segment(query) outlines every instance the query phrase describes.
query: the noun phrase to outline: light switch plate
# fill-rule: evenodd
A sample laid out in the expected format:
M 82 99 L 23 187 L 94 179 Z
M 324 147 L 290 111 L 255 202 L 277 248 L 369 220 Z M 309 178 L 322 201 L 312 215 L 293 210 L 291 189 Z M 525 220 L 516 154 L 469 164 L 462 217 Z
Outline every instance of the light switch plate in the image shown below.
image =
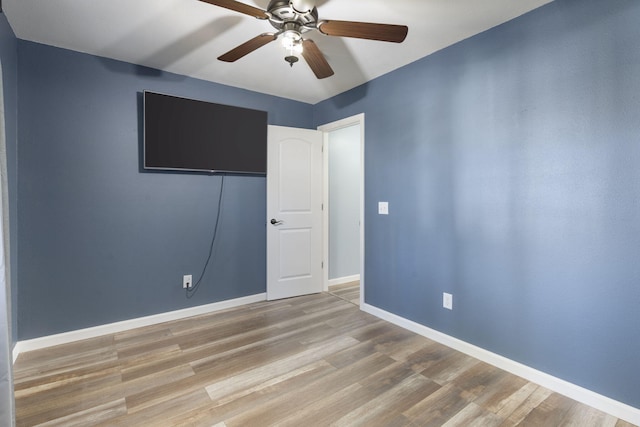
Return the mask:
M 389 213 L 389 209 L 388 202 L 379 202 L 378 205 L 378 213 L 381 215 L 388 215 Z

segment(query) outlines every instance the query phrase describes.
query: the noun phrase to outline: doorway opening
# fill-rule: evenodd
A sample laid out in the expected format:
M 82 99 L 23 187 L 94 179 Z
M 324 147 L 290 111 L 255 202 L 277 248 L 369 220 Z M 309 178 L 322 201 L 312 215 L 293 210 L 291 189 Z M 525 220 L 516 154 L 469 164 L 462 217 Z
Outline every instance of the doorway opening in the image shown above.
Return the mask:
M 364 113 L 318 127 L 323 133 L 324 178 L 323 193 L 323 247 L 324 253 L 323 286 L 324 290 L 344 299 L 362 306 L 365 299 L 364 274 Z

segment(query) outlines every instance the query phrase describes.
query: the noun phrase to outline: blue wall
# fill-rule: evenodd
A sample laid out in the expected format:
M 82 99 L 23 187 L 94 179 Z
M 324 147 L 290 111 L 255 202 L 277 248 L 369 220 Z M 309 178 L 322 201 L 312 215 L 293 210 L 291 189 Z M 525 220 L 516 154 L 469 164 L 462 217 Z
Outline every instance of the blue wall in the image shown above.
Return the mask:
M 558 0 L 542 8 L 315 106 L 315 124 L 323 124 L 362 112 L 366 113 L 366 226 L 366 302 L 633 406 L 640 409 L 640 261 L 640 2 L 629 0 Z M 442 309 L 442 292 L 454 293 L 454 311 Z M 391 216 L 376 215 L 376 202 L 389 200 Z
M 19 336 L 21 340 L 240 297 L 262 293 L 266 291 L 266 181 L 264 176 L 225 176 L 220 228 L 212 261 L 200 288 L 193 298 L 187 299 L 182 288 L 182 274 L 191 274 L 197 279 L 206 261 L 215 223 L 221 177 L 199 174 L 154 173 L 140 171 L 141 121 L 141 91 L 148 90 L 268 111 L 270 124 L 310 128 L 313 106 L 83 54 L 24 41 L 19 41 L 19 192 Z

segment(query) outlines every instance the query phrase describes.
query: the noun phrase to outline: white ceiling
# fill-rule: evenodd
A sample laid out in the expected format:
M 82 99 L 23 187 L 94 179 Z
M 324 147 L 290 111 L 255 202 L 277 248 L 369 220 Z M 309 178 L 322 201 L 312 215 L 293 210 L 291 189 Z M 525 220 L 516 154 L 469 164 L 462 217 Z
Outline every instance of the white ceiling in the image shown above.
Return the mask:
M 464 39 L 512 19 L 551 1 L 547 0 L 372 0 L 365 1 L 343 0 L 316 0 L 320 19 L 346 20 L 407 25 L 409 29 L 408 38 L 401 44 L 325 36 L 315 31 L 304 36 L 314 39 L 335 72 L 334 76 L 318 81 L 303 59 L 291 69 L 284 59 L 285 53 L 279 42 L 274 42 L 233 63 L 218 62 L 217 57 L 258 34 L 274 30 L 268 22 L 195 0 L 3 0 L 4 11 L 18 38 L 138 64 L 179 74 L 314 104 L 350 89 Z M 266 10 L 269 0 L 242 0 L 249 4 Z

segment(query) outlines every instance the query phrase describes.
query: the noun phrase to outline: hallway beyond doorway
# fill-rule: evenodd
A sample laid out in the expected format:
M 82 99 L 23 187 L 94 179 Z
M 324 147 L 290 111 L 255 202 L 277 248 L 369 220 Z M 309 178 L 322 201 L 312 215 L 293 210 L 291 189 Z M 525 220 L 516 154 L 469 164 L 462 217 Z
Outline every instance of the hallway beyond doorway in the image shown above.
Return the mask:
M 335 296 L 353 304 L 359 307 L 360 299 L 360 281 L 355 281 L 353 282 L 347 283 L 339 285 L 330 286 L 328 292 Z

